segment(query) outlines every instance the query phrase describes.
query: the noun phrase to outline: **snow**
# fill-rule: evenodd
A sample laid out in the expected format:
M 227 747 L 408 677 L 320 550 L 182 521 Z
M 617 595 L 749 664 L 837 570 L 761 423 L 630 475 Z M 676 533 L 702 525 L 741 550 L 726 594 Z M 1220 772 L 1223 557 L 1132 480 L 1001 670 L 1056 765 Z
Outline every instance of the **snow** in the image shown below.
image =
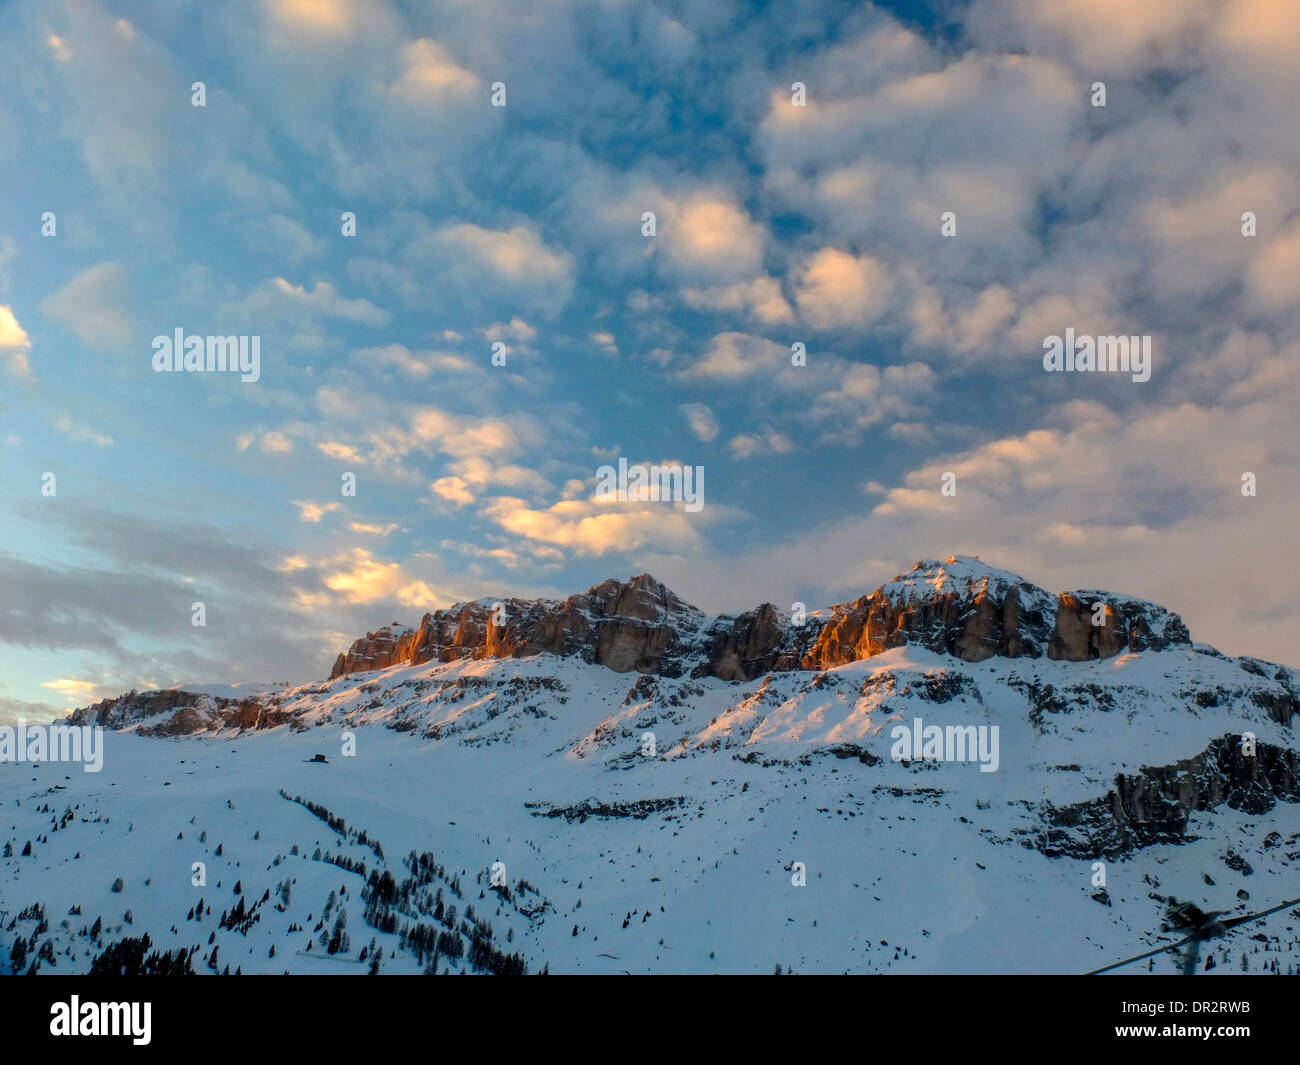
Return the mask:
M 166 690 L 183 691 L 210 695 L 214 697 L 238 700 L 253 698 L 262 698 L 288 687 L 284 682 L 238 682 L 225 684 L 178 684 Z
M 117 731 L 106 735 L 104 772 L 91 775 L 63 765 L 0 764 L 0 837 L 14 842 L 14 857 L 0 860 L 0 929 L 29 902 L 44 901 L 62 972 L 85 970 L 93 953 L 77 931 L 102 915 L 111 939 L 147 931 L 161 949 L 199 944 L 198 967 L 236 879 L 250 903 L 292 877 L 292 901 L 283 914 L 266 905 L 248 935 L 219 931 L 220 963 L 246 972 L 357 972 L 357 951 L 374 937 L 385 945 L 384 972 L 419 972 L 414 956 L 363 922 L 359 876 L 311 858 L 316 846 L 374 864 L 374 856 L 278 793 L 301 794 L 381 841 L 389 868 L 400 878 L 403 853 L 430 850 L 463 883 L 464 897 L 492 921 L 497 944 L 555 972 L 771 972 L 776 963 L 800 972 L 1071 972 L 1096 967 L 1154 944 L 1161 906 L 1150 894 L 1177 894 L 1217 910 L 1269 905 L 1295 887 L 1300 806 L 1283 802 L 1261 816 L 1220 808 L 1193 816 L 1194 841 L 1145 848 L 1107 866 L 1110 907 L 1093 900 L 1092 862 L 1046 857 L 1023 842 L 1042 822 L 1041 808 L 1105 796 L 1117 775 L 1194 756 L 1216 737 L 1250 728 L 1262 742 L 1295 749 L 1295 735 L 1252 704 L 1248 691 L 1277 683 L 1188 647 L 1081 663 L 995 658 L 973 665 L 910 646 L 818 674 L 802 670 L 734 684 L 715 679 L 642 678 L 555 656 L 405 666 L 292 688 L 252 685 L 202 686 L 203 692 L 235 698 L 274 689 L 282 707 L 298 713 L 293 727 L 162 740 Z M 1000 771 L 981 774 L 975 764 L 894 763 L 889 756 L 891 726 L 917 715 L 930 722 L 998 725 Z M 301 953 L 330 893 L 345 886 L 352 960 Z M 531 917 L 481 891 L 496 861 L 539 888 L 548 909 Z M 589 800 L 617 810 L 649 799 L 680 799 L 681 804 L 643 816 L 546 816 Z M 1027 689 L 1047 684 L 1078 702 L 1032 725 Z M 1281 912 L 1259 926 L 1282 940 L 1281 967 L 1300 962 L 1296 918 Z M 965 678 L 954 699 L 926 700 L 926 678 Z M 963 559 L 925 580 L 970 580 L 974 571 Z M 827 749 L 853 744 L 881 759 L 873 766 Z M 200 925 L 184 919 L 200 894 L 214 910 Z M 1187 693 L 1222 688 L 1221 706 L 1201 707 Z M 1220 971 L 1234 971 L 1246 937 L 1236 935 Z M 1229 848 L 1248 857 L 1251 876 L 1223 864 Z M 207 862 L 208 887 L 190 886 L 193 861 Z M 807 887 L 790 883 L 794 861 L 807 863 Z M 50 822 L 73 804 L 76 819 L 56 832 Z M 655 733 L 655 757 L 640 753 L 645 732 Z M 18 856 L 25 841 L 44 835 L 30 858 Z M 355 736 L 355 757 L 342 753 L 347 733 Z M 1161 957 L 1155 971 L 1173 972 L 1174 959 Z M 14 933 L 0 931 L 4 959 Z M 1290 843 L 1266 846 L 1271 831 Z
M 1017 574 L 988 565 L 971 556 L 952 556 L 942 562 L 928 560 L 917 563 L 911 570 L 882 585 L 880 593 L 886 598 L 898 604 L 945 594 L 976 595 L 990 588 L 1004 589 L 1017 584 L 1030 584 Z

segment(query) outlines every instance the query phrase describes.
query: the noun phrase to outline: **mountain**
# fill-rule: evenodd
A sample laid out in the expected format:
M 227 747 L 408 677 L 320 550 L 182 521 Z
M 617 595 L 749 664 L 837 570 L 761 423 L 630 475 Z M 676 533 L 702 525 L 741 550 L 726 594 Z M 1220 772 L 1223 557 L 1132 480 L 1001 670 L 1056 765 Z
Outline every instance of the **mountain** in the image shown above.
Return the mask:
M 263 971 L 352 971 L 382 954 L 382 971 L 724 972 L 1062 972 L 1090 970 L 1160 943 L 1159 922 L 1170 898 L 1240 915 L 1300 895 L 1300 776 L 1293 725 L 1300 700 L 1298 671 L 1194 643 L 1180 617 L 1159 605 L 1095 589 L 1056 594 L 972 557 L 923 562 L 861 598 L 815 611 L 764 604 L 742 614 L 709 618 L 648 574 L 604 582 L 565 600 L 483 599 L 427 614 L 415 628 L 394 623 L 353 642 L 322 683 L 131 693 L 75 711 L 73 724 L 106 726 L 104 771 L 0 762 L 0 833 L 7 842 L 0 967 L 13 939 L 46 956 L 39 971 L 85 971 L 113 942 L 148 931 L 155 950 L 192 951 L 193 966 Z M 1207 963 L 1232 970 L 1294 972 L 1300 967 L 1300 914 L 1285 910 L 1211 945 Z M 340 912 L 352 937 L 346 952 L 332 933 Z M 1152 970 L 1174 972 L 1178 959 L 1162 955 Z M 206 885 L 192 885 L 194 862 L 204 863 Z
M 425 615 L 416 631 L 396 623 L 360 638 L 336 660 L 330 678 L 401 664 L 531 656 L 542 653 L 576 657 L 621 672 L 747 680 L 772 671 L 823 669 L 873 656 L 911 643 L 973 663 L 994 656 L 1085 660 L 1191 643 L 1186 628 L 1177 616 L 1151 603 L 1097 591 L 1052 595 L 1011 573 L 983 565 L 978 559 L 953 557 L 943 562 L 925 561 L 866 596 L 797 622 L 770 602 L 742 614 L 709 619 L 646 573 L 622 583 L 612 578 L 564 601 L 508 599 L 497 603 L 481 600 Z M 1094 606 L 1100 606 L 1099 625 L 1092 622 Z

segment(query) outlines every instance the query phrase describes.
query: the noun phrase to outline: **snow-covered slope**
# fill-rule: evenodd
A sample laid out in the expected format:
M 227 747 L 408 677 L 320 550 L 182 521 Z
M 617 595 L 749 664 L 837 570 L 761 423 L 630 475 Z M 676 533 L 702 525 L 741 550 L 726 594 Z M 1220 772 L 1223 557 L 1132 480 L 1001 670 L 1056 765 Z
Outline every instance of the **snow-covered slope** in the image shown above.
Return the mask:
M 599 624 L 628 620 L 588 604 L 557 652 L 515 653 L 537 630 L 518 630 L 491 655 L 444 625 L 438 643 L 458 653 L 296 687 L 137 694 L 81 711 L 75 720 L 108 724 L 102 773 L 66 764 L 0 764 L 0 835 L 13 850 L 0 863 L 0 968 L 17 937 L 45 956 L 38 971 L 83 972 L 110 942 L 148 932 L 153 950 L 190 950 L 199 972 L 217 947 L 216 970 L 354 972 L 382 954 L 381 972 L 423 972 L 438 941 L 437 971 L 668 972 L 1067 972 L 1091 969 L 1153 946 L 1168 898 L 1191 899 L 1204 909 L 1248 913 L 1300 894 L 1300 786 L 1293 723 L 1300 685 L 1296 671 L 1192 644 L 1175 616 L 1155 605 L 1097 591 L 1055 596 L 970 558 L 924 564 L 859 601 L 815 613 L 797 625 L 783 612 L 710 620 L 683 604 L 663 613 L 675 636 L 637 635 L 659 651 L 622 673 L 581 651 L 605 646 Z M 1294 971 L 1300 966 L 1300 918 L 1286 910 L 1219 941 L 1207 954 L 1219 968 Z M 934 725 L 968 730 L 972 745 L 964 761 L 899 756 L 899 733 Z M 755 632 L 774 647 L 802 646 L 799 658 L 745 679 L 723 679 L 708 663 L 754 661 Z M 1100 642 L 1054 616 L 1103 602 Z M 340 912 L 346 912 L 347 949 L 327 953 Z M 636 612 L 663 587 L 639 578 Z M 241 901 L 254 920 L 217 925 Z M 552 602 L 533 618 L 575 617 Z M 631 584 L 603 590 L 600 603 L 617 602 Z M 977 732 L 997 758 L 975 758 Z M 205 863 L 206 886 L 193 886 L 194 862 Z M 1175 970 L 1169 954 L 1152 962 L 1154 972 Z

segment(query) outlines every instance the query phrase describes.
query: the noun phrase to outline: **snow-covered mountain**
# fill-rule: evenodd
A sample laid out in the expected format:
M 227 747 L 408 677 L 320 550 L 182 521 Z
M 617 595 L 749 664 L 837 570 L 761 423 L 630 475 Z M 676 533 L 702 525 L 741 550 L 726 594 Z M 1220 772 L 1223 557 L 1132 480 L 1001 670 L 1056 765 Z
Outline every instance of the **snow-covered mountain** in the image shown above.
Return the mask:
M 101 773 L 62 763 L 0 763 L 0 969 L 21 938 L 24 970 L 83 972 L 116 941 L 149 934 L 149 951 L 186 953 L 196 970 L 259 972 L 358 972 L 380 956 L 379 971 L 724 972 L 1070 972 L 1093 969 L 1165 941 L 1158 928 L 1170 897 L 1244 914 L 1300 894 L 1300 776 L 1293 723 L 1300 706 L 1300 672 L 1193 643 L 1178 615 L 1152 603 L 1097 590 L 1052 594 L 1012 573 L 963 557 L 923 563 L 858 600 L 814 612 L 765 604 L 738 616 L 707 617 L 648 575 L 605 582 L 564 601 L 478 600 L 367 634 L 339 657 L 330 680 L 296 687 L 261 685 L 132 693 L 76 711 L 72 723 L 107 727 Z M 1218 969 L 1293 972 L 1300 968 L 1300 914 L 1285 910 L 1213 943 L 1205 955 Z M 1149 963 L 1156 972 L 1175 971 L 1177 958 L 1166 954 Z

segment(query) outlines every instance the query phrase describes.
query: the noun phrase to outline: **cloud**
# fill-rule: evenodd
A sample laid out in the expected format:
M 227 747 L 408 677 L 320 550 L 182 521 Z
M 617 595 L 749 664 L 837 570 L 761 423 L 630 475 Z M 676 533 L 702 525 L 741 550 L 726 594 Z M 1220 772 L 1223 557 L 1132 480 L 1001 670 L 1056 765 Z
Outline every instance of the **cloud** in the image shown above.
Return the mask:
M 490 499 L 481 509 L 481 514 L 515 536 L 570 550 L 580 556 L 595 556 L 618 552 L 625 553 L 650 548 L 680 552 L 697 552 L 703 545 L 696 516 L 684 511 L 683 504 L 651 503 L 598 503 L 588 500 L 565 500 L 546 508 L 534 508 L 520 498 L 502 496 Z
M 41 686 L 52 689 L 63 695 L 70 700 L 86 696 L 95 691 L 97 687 L 96 683 L 72 678 L 62 678 L 54 680 L 43 682 Z
M 314 234 L 299 222 L 278 212 L 261 217 L 250 217 L 241 226 L 249 245 L 266 256 L 282 256 L 288 263 L 297 266 L 309 260 L 318 259 L 326 253 L 328 246 L 324 238 Z
M 751 297 L 771 295 L 752 287 L 761 276 L 771 239 L 765 219 L 751 214 L 736 184 L 704 180 L 688 168 L 675 173 L 662 166 L 626 167 L 582 154 L 568 162 L 574 173 L 562 191 L 564 231 L 570 248 L 579 254 L 585 270 L 595 277 L 629 280 L 635 276 L 655 285 L 687 286 L 701 303 L 713 299 L 744 304 L 743 289 L 730 294 L 709 292 L 734 285 L 749 286 Z M 654 236 L 643 234 L 645 213 L 655 215 Z M 771 301 L 766 298 L 757 301 L 768 311 Z
M 1037 54 L 1053 54 L 1091 65 L 1092 69 L 1129 73 L 1141 68 L 1175 61 L 1185 53 L 1191 32 L 1206 30 L 1218 5 L 1212 0 L 1150 0 L 1139 5 L 1119 0 L 1061 0 L 1045 6 L 1028 0 L 993 3 L 979 2 L 969 17 L 972 25 L 983 38 L 999 40 L 1005 47 L 1025 47 Z
M 509 322 L 498 322 L 487 327 L 484 331 L 484 336 L 489 340 L 510 339 L 524 344 L 535 338 L 537 330 L 517 316 L 513 316 Z
M 456 288 L 468 295 L 481 286 L 506 285 L 506 291 L 515 293 L 526 312 L 551 317 L 567 303 L 573 291 L 575 266 L 573 258 L 568 252 L 548 246 L 534 227 L 518 225 L 505 229 L 491 229 L 469 223 L 457 223 L 442 227 L 431 236 L 429 251 L 443 270 L 445 281 L 457 279 Z
M 473 362 L 461 355 L 452 352 L 436 350 L 413 351 L 404 345 L 395 343 L 377 347 L 360 349 L 354 353 L 353 363 L 365 368 L 381 367 L 394 369 L 408 377 L 423 378 L 432 373 L 471 373 L 478 369 Z
M 738 459 L 746 459 L 763 455 L 789 453 L 794 447 L 793 443 L 784 433 L 768 428 L 756 434 L 741 434 L 734 437 L 728 442 L 728 449 Z
M 822 442 L 834 440 L 842 433 L 845 440 L 855 439 L 858 433 L 882 422 L 908 419 L 923 411 L 938 382 L 937 374 L 926 364 L 915 362 L 881 368 L 871 364 L 849 364 L 835 385 L 814 397 L 811 410 L 813 420 L 825 426 Z
M 403 54 L 405 66 L 401 78 L 394 87 L 394 91 L 415 103 L 466 96 L 479 90 L 482 82 L 476 75 L 457 64 L 445 47 L 437 41 L 427 38 L 420 38 L 407 45 Z
M 536 493 L 545 492 L 551 488 L 550 482 L 535 470 L 515 464 L 498 463 L 479 455 L 471 455 L 449 465 L 450 473 L 431 484 L 431 490 L 442 498 L 460 505 L 471 503 L 488 487 L 504 487 L 516 490 L 527 490 Z
M 1300 306 L 1300 219 L 1297 219 L 1267 244 L 1262 254 L 1249 265 L 1246 274 L 1246 291 L 1252 305 L 1266 312 L 1282 311 Z
M 681 405 L 679 409 L 686 419 L 691 430 L 698 439 L 704 442 L 710 442 L 716 438 L 720 428 L 716 417 L 707 405 L 700 403 L 690 403 Z
M 249 432 L 238 435 L 236 439 L 236 447 L 238 451 L 243 452 L 256 443 L 261 451 L 267 454 L 287 454 L 292 452 L 294 447 L 292 440 L 284 433 L 277 430 L 269 431 Z
M 446 476 L 439 479 L 431 484 L 431 490 L 440 497 L 458 505 L 465 505 L 474 502 L 476 497 L 470 490 L 466 480 L 457 476 Z
M 269 0 L 268 7 L 273 16 L 296 33 L 308 32 L 332 37 L 344 35 L 354 25 L 352 7 L 348 0 Z
M 75 442 L 89 442 L 101 447 L 107 447 L 113 445 L 113 439 L 110 435 L 100 433 L 86 425 L 78 422 L 66 415 L 59 415 L 54 422 L 55 429 L 62 435 Z
M 724 194 L 698 193 L 666 204 L 657 226 L 656 242 L 662 242 L 675 276 L 725 281 L 754 275 L 761 267 L 765 238 L 764 230 Z
M 389 599 L 353 601 L 362 586 L 332 592 L 323 579 L 352 570 L 367 558 L 348 554 L 320 560 L 302 554 L 290 555 L 248 528 L 224 523 L 219 528 L 190 518 L 174 523 L 158 515 L 158 501 L 145 501 L 126 489 L 133 513 L 92 508 L 71 497 L 55 508 L 33 505 L 25 509 L 48 551 L 94 561 L 76 565 L 28 562 L 0 555 L 0 583 L 8 593 L 0 599 L 0 642 L 45 655 L 52 648 L 88 659 L 83 669 L 54 674 L 65 679 L 99 678 L 101 694 L 190 682 L 227 682 L 232 663 L 238 663 L 245 676 L 306 679 L 323 675 L 338 648 L 332 632 L 361 632 L 374 623 L 372 611 L 386 613 L 401 605 L 396 594 L 430 577 L 428 572 L 404 576 Z M 208 604 L 208 627 L 195 629 L 189 623 L 194 600 Z M 314 606 L 303 604 L 313 593 L 325 596 Z
M 10 307 L 0 304 L 0 351 L 12 376 L 21 381 L 29 382 L 34 380 L 27 354 L 30 347 L 29 338 L 15 317 Z
M 328 440 L 317 443 L 317 448 L 329 458 L 346 462 L 363 462 L 367 461 L 360 451 L 349 445 L 336 441 Z
M 293 450 L 292 441 L 280 431 L 270 431 L 261 436 L 259 445 L 264 452 L 272 454 L 286 454 Z
M 729 312 L 745 312 L 764 325 L 788 323 L 794 320 L 794 315 L 778 281 L 770 277 L 759 277 L 748 281 L 737 282 L 729 285 L 684 289 L 682 294 L 687 305 L 693 308 Z
M 72 58 L 72 54 L 67 47 L 65 42 L 62 38 L 52 33 L 47 36 L 46 40 L 49 47 L 56 60 L 62 63 L 67 61 Z
M 314 524 L 319 523 L 324 516 L 332 512 L 343 509 L 343 504 L 335 502 L 324 504 L 319 504 L 309 501 L 294 500 L 293 505 L 299 508 L 299 517 L 300 521 Z
M 426 582 L 414 579 L 398 563 L 383 561 L 364 548 L 354 548 L 349 551 L 324 561 L 321 565 L 323 573 L 322 584 L 350 603 L 369 603 L 394 597 L 402 605 L 434 608 L 443 602 Z
M 598 345 L 605 354 L 616 356 L 620 353 L 614 335 L 607 331 L 598 331 L 590 334 L 589 339 Z
M 892 419 L 907 420 L 923 413 L 937 386 L 937 375 L 927 364 L 917 361 L 883 368 L 815 350 L 808 355 L 806 366 L 793 365 L 790 348 L 751 334 L 729 332 L 717 334 L 702 357 L 677 372 L 680 380 L 729 385 L 731 397 L 743 396 L 757 412 L 765 412 L 798 398 L 822 433 L 817 443 L 852 443 L 862 431 Z M 752 439 L 744 435 L 736 453 L 741 458 L 761 447 L 762 434 Z
M 13 238 L 8 236 L 2 236 L 0 240 L 0 295 L 7 290 L 9 283 L 9 266 L 17 256 L 17 245 Z M 0 136 L 3 136 L 3 113 L 0 111 Z
M 44 723 L 53 721 L 62 716 L 61 708 L 57 705 L 27 701 L 4 696 L 0 696 L 0 726 L 15 725 L 22 723 Z
M 471 455 L 452 464 L 450 470 L 465 479 L 468 484 L 478 487 L 501 486 L 516 489 L 525 489 L 536 492 L 546 491 L 551 487 L 550 482 L 536 470 L 516 464 L 494 462 L 482 455 Z
M 84 271 L 62 288 L 44 300 L 41 305 L 42 314 L 75 333 L 87 346 L 100 350 L 119 350 L 129 348 L 134 336 L 134 329 L 125 307 L 126 295 L 126 268 L 119 263 L 105 262 Z
M 551 320 L 569 303 L 574 291 L 577 263 L 569 249 L 547 242 L 534 222 L 511 224 L 496 227 L 463 221 L 434 225 L 423 215 L 403 210 L 393 214 L 385 229 L 385 239 L 393 248 L 386 256 L 358 255 L 349 261 L 348 274 L 378 293 L 426 313 L 435 307 L 445 328 L 459 333 L 501 330 L 497 336 L 530 339 L 536 330 L 529 320 Z
M 863 328 L 880 316 L 888 306 L 892 290 L 892 283 L 884 263 L 870 256 L 855 256 L 828 246 L 807 259 L 796 273 L 795 303 L 800 317 L 815 329 Z
M 324 317 L 368 325 L 385 325 L 392 315 L 363 298 L 348 298 L 341 296 L 335 287 L 328 282 L 318 280 L 310 290 L 302 286 L 293 284 L 281 276 L 266 281 L 242 300 L 238 308 L 243 315 L 252 318 L 260 314 L 269 314 L 275 316 Z
M 709 348 L 701 358 L 680 373 L 683 378 L 694 379 L 735 380 L 761 374 L 775 374 L 790 365 L 790 349 L 767 339 L 740 332 L 725 332 L 715 335 Z
M 400 400 L 388 400 L 358 382 L 320 387 L 314 398 L 316 418 L 284 426 L 284 432 L 312 441 L 317 449 L 335 461 L 367 466 L 385 476 L 412 483 L 428 481 L 417 460 L 440 453 L 456 460 L 480 459 L 498 465 L 523 452 L 540 447 L 550 431 L 531 414 L 512 410 L 507 415 L 458 413 L 430 405 L 413 405 Z

